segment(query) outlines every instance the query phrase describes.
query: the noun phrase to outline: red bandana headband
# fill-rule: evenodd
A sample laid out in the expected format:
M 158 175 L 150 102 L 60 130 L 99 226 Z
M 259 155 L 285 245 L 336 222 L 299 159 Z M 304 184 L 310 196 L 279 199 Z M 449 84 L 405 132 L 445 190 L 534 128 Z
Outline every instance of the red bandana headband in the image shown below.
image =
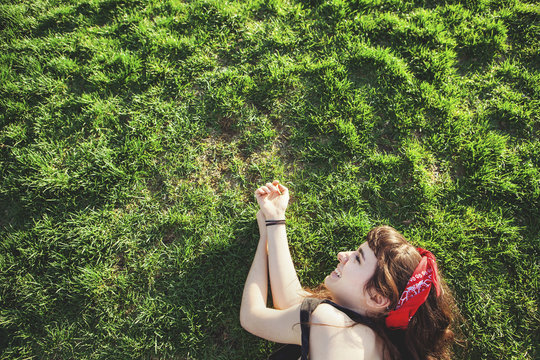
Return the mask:
M 418 309 L 426 300 L 433 284 L 436 289 L 436 295 L 440 296 L 440 285 L 438 277 L 438 271 L 436 261 L 434 255 L 430 252 L 421 248 L 417 248 L 422 258 L 420 262 L 416 268 L 407 284 L 405 289 L 402 294 L 395 309 L 390 312 L 386 319 L 386 327 L 394 329 L 406 329 L 410 320 L 414 315 Z

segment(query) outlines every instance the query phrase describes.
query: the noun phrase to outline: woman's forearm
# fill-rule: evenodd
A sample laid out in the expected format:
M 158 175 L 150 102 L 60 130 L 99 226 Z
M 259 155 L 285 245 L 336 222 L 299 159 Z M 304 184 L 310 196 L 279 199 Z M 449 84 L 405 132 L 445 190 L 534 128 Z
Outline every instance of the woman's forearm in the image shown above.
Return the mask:
M 268 245 L 268 263 L 274 307 L 280 309 L 286 309 L 301 302 L 308 293 L 303 290 L 299 281 L 291 256 L 288 244 L 285 225 L 274 225 L 267 227 Z
M 249 272 L 244 287 L 240 312 L 240 320 L 242 327 L 249 331 L 256 320 L 253 314 L 260 308 L 266 308 L 268 284 L 267 242 L 265 237 L 261 237 Z

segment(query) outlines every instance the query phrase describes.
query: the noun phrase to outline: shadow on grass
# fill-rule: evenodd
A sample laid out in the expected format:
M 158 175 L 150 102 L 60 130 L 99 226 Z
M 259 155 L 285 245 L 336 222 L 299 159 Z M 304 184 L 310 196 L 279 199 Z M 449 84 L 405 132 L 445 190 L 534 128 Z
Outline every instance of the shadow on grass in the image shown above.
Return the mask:
M 84 2 L 76 6 L 67 6 L 54 8 L 50 9 L 48 14 L 43 17 L 33 32 L 33 36 L 43 36 L 47 35 L 51 32 L 58 34 L 63 34 L 72 32 L 81 26 L 80 16 L 84 16 L 91 25 L 104 26 L 113 22 L 118 16 L 120 10 L 127 7 L 132 8 L 143 3 L 139 1 L 119 0 L 106 0 L 92 4 L 88 2 Z
M 189 354 L 195 358 L 233 358 L 245 356 L 248 347 L 254 356 L 260 344 L 260 340 L 247 336 L 239 323 L 239 311 L 244 283 L 246 278 L 257 246 L 256 223 L 254 219 L 251 226 L 246 223 L 244 218 L 234 225 L 238 229 L 230 239 L 225 239 L 221 242 L 208 243 L 202 242 L 195 251 L 196 255 L 178 267 L 178 259 L 171 258 L 160 264 L 162 271 L 156 278 L 149 295 L 160 299 L 171 318 L 169 326 L 158 329 L 164 341 L 169 341 L 172 346 L 171 355 L 183 357 Z M 176 252 L 181 252 L 184 245 L 182 238 L 169 238 L 167 247 L 174 248 Z M 134 329 L 135 338 L 138 331 Z

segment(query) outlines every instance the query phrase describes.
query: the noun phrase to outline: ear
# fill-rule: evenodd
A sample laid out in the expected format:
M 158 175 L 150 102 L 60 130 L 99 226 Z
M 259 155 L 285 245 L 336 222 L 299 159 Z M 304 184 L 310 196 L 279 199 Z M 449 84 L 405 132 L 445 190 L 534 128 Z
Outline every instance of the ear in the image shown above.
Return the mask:
M 368 301 L 368 305 L 374 310 L 378 312 L 381 312 L 386 310 L 390 304 L 390 300 L 377 292 L 375 292 L 369 296 Z

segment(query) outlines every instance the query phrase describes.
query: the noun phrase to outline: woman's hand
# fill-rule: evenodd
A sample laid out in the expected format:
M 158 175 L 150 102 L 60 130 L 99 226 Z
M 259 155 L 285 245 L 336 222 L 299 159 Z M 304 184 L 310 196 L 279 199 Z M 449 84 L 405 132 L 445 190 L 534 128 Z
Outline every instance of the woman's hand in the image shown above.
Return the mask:
M 266 219 L 271 220 L 278 220 L 285 219 L 285 213 L 289 199 L 289 192 L 287 188 L 279 183 L 280 182 L 276 180 L 271 183 L 267 183 L 266 186 L 259 187 L 255 192 L 255 196 L 260 207 Z

